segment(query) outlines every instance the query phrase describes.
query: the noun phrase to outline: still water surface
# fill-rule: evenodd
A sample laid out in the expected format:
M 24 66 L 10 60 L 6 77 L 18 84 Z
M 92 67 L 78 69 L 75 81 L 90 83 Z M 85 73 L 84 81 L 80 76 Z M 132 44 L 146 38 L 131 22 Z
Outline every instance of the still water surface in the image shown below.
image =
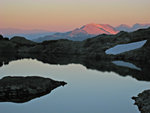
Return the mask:
M 88 69 L 82 65 L 78 64 L 61 65 L 57 65 L 45 64 L 39 61 L 30 59 L 25 59 L 21 60 L 13 61 L 7 65 L 3 65 L 0 69 L 0 78 L 7 76 L 38 76 L 47 77 L 59 81 L 63 81 L 67 82 L 67 85 L 55 89 L 49 94 L 32 100 L 28 102 L 19 104 L 8 102 L 0 102 L 0 113 L 139 113 L 138 108 L 134 105 L 134 101 L 130 98 L 133 96 L 138 96 L 136 95 L 144 90 L 149 89 L 150 83 L 143 81 L 139 81 L 129 76 L 123 77 L 113 72 L 102 72 L 95 70 Z

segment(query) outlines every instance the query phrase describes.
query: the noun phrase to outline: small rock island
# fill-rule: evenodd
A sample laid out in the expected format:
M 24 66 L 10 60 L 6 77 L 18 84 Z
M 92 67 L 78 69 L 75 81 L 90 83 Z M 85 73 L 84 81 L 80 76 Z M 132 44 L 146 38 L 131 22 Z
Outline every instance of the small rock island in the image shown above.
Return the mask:
M 20 77 L 14 77 L 9 76 L 2 78 L 0 81 L 0 102 L 8 102 L 23 103 L 31 100 L 35 98 L 40 97 L 49 93 L 54 89 L 60 86 L 65 86 L 63 85 L 68 84 L 66 82 L 56 81 L 49 78 L 45 78 L 36 76 Z

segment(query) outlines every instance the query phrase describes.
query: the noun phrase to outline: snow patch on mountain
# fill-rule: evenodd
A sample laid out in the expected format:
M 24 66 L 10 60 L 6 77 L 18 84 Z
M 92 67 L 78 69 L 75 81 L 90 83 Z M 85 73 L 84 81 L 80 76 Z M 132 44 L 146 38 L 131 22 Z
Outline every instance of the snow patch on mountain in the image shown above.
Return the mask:
M 120 44 L 106 50 L 105 53 L 107 54 L 111 54 L 115 55 L 125 52 L 137 49 L 143 47 L 143 45 L 148 41 L 146 40 L 142 40 L 144 41 L 140 41 L 126 44 Z

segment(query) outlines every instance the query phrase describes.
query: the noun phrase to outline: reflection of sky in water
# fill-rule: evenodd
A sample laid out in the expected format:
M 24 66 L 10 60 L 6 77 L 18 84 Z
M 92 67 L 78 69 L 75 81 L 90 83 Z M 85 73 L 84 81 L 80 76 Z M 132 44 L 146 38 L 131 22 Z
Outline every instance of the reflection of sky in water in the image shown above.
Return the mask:
M 122 77 L 112 72 L 111 73 L 105 72 L 105 73 L 93 70 L 88 70 L 83 66 L 79 64 L 59 65 L 54 65 L 44 64 L 35 60 L 30 60 L 26 59 L 12 62 L 8 65 L 6 65 L 0 68 L 0 77 L 14 75 L 37 75 L 54 79 L 60 81 L 62 80 L 68 83 L 66 86 L 57 88 L 49 94 L 40 98 L 31 101 L 26 103 L 21 104 L 7 103 L 0 103 L 0 108 L 2 113 L 59 113 L 138 113 L 137 107 L 133 105 L 134 101 L 132 101 L 131 97 L 136 95 L 146 89 L 148 89 L 150 84 L 147 82 L 140 82 L 130 77 Z

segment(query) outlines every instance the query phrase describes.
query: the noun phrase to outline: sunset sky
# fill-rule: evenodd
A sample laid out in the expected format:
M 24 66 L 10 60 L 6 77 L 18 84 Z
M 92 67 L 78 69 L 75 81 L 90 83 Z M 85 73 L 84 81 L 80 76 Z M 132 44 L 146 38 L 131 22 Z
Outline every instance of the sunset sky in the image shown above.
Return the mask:
M 43 29 L 53 31 L 65 31 L 70 30 L 88 23 L 109 24 L 115 26 L 119 25 L 120 24 L 126 24 L 131 25 L 137 23 L 150 23 L 150 0 L 0 0 L 0 28 L 10 28 L 31 29 Z

